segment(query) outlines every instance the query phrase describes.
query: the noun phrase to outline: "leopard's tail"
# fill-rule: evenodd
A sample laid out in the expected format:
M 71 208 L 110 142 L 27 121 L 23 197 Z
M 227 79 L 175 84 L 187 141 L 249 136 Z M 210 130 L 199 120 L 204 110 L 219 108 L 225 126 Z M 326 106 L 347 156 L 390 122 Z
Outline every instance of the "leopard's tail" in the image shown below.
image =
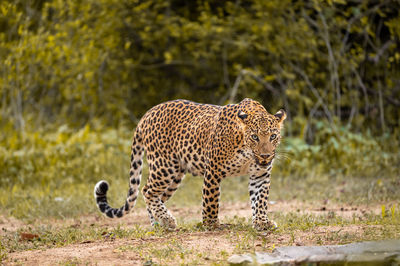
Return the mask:
M 135 206 L 139 190 L 142 172 L 142 167 L 144 148 L 142 141 L 142 139 L 139 135 L 139 130 L 137 129 L 135 133 L 131 149 L 131 159 L 129 175 L 130 176 L 129 183 L 129 189 L 126 201 L 122 207 L 118 208 L 113 208 L 108 204 L 107 197 L 107 192 L 109 188 L 108 182 L 104 180 L 100 181 L 95 185 L 94 190 L 94 196 L 96 200 L 97 205 L 100 211 L 110 218 L 121 217 L 130 212 L 131 209 Z

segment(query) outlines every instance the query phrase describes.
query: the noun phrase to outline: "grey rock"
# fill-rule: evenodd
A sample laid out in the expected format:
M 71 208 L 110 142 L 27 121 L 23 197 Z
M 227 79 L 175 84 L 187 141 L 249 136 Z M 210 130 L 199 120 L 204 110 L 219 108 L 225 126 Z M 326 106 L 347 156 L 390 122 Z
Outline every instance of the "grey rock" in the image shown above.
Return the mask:
M 388 240 L 384 241 L 374 241 L 353 243 L 344 245 L 310 246 L 294 246 L 278 247 L 271 253 L 264 253 L 256 252 L 253 260 L 252 254 L 234 255 L 227 260 L 231 264 L 243 264 L 247 263 L 259 265 L 287 265 L 315 263 L 325 263 L 335 265 L 341 265 L 345 264 L 356 265 L 400 265 L 400 240 Z

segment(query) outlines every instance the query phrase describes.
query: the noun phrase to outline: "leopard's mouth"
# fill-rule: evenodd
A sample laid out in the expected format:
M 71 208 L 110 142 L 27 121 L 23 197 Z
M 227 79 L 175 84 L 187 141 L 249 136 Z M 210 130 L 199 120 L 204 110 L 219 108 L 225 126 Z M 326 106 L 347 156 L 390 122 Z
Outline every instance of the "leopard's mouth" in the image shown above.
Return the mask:
M 271 165 L 272 161 L 272 159 L 270 160 L 259 160 L 256 156 L 255 159 L 256 164 L 262 167 L 267 167 Z

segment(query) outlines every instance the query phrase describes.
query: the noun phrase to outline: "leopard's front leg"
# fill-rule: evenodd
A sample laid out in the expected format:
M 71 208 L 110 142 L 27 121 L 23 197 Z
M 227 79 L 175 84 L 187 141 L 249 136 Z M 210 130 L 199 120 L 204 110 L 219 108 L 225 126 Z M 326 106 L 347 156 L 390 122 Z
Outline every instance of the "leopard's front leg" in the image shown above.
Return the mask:
M 275 229 L 277 226 L 275 222 L 268 219 L 267 215 L 268 205 L 268 201 L 270 185 L 270 171 L 262 174 L 256 175 L 251 175 L 249 182 L 249 192 L 251 201 L 252 211 L 252 219 L 253 227 L 258 230 L 264 230 Z
M 203 191 L 202 205 L 203 205 L 202 211 L 202 215 L 203 225 L 204 225 L 210 228 L 218 228 L 219 224 L 218 216 L 219 210 L 220 186 L 221 178 L 207 171 L 204 178 Z

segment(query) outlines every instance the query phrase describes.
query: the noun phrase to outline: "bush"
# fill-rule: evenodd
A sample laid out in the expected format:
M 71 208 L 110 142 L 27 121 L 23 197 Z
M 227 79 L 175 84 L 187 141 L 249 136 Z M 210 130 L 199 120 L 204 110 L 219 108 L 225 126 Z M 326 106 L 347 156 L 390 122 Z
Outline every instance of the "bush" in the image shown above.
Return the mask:
M 283 158 L 289 158 L 288 162 L 284 160 L 279 164 L 280 170 L 284 175 L 304 176 L 313 175 L 345 176 L 360 177 L 372 177 L 381 178 L 398 176 L 400 174 L 399 169 L 395 166 L 400 164 L 399 140 L 395 136 L 387 135 L 377 138 L 367 134 L 364 135 L 352 133 L 347 127 L 333 128 L 322 122 L 318 122 L 313 144 L 309 144 L 301 138 L 288 138 L 284 139 L 281 149 Z

